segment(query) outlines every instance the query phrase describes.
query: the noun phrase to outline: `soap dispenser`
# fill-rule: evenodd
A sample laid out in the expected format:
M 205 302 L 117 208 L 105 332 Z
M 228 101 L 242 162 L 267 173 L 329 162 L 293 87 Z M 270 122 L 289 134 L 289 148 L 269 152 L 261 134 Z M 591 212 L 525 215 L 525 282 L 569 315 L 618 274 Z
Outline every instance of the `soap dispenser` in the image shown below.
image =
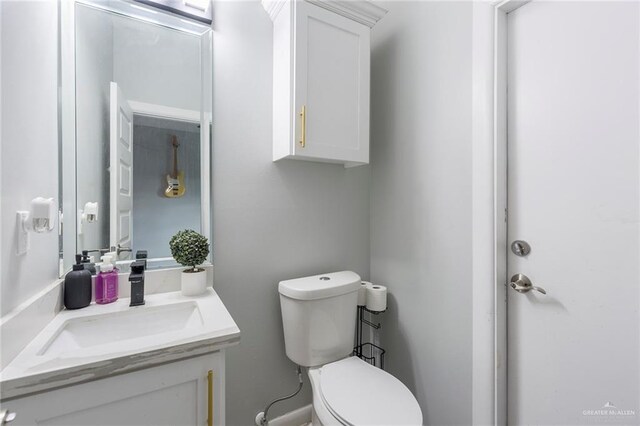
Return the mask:
M 107 251 L 106 256 L 110 256 L 112 265 L 114 271 L 119 272 L 119 270 L 116 266 L 116 262 L 119 258 L 119 256 L 117 250 L 112 245 L 111 250 L 113 250 L 108 252 Z
M 97 274 L 96 266 L 95 268 L 95 264 L 91 259 L 93 258 L 88 254 L 89 250 L 83 250 L 81 255 L 76 255 L 76 263 L 82 263 L 85 269 L 89 270 L 92 276 Z
M 100 272 L 96 278 L 95 294 L 96 304 L 106 304 L 114 302 L 118 299 L 118 274 L 117 270 L 114 266 L 112 256 L 108 255 L 101 256 L 102 262 L 100 266 Z
M 79 262 L 73 265 L 72 271 L 66 274 L 64 281 L 64 306 L 68 309 L 79 309 L 88 306 L 91 302 L 91 286 L 92 280 L 91 273 L 87 270 L 83 264 Z

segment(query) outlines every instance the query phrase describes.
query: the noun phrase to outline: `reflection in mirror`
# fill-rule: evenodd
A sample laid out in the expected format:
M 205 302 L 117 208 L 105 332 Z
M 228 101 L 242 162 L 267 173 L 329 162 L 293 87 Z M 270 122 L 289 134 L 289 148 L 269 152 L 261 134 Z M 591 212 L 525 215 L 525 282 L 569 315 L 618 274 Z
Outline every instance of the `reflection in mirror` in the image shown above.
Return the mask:
M 209 238 L 209 188 L 210 86 L 204 78 L 210 70 L 211 47 L 210 28 L 201 27 L 199 32 L 193 30 L 193 24 L 186 30 L 145 20 L 78 2 L 75 6 L 75 120 L 77 237 L 76 252 L 86 251 L 97 260 L 105 251 L 117 251 L 119 261 L 134 259 L 137 250 L 147 250 L 149 259 L 171 261 L 168 239 L 178 230 L 188 228 L 203 233 Z M 72 262 L 65 247 L 65 269 Z M 65 233 L 74 228 L 65 225 Z M 131 5 L 122 1 L 122 7 Z M 185 20 L 171 18 L 176 22 Z
M 199 123 L 185 122 L 134 115 L 133 150 L 133 193 L 134 205 L 132 219 L 134 234 L 132 247 L 134 251 L 141 250 L 148 250 L 156 257 L 171 257 L 168 241 L 179 229 L 189 229 L 200 230 L 200 152 Z

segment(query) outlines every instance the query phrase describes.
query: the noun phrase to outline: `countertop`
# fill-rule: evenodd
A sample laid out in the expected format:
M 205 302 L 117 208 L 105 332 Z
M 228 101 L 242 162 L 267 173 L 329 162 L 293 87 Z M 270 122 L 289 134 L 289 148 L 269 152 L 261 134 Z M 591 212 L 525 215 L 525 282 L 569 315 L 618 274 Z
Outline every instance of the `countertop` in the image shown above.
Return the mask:
M 193 297 L 182 296 L 180 292 L 159 293 L 146 296 L 146 304 L 141 307 L 129 307 L 129 298 L 123 298 L 107 306 L 93 304 L 80 310 L 62 310 L 0 373 L 0 397 L 3 401 L 62 387 L 138 370 L 165 363 L 197 356 L 220 350 L 239 343 L 240 331 L 218 295 L 212 288 L 208 288 L 204 295 Z M 141 338 L 123 337 L 113 333 L 106 333 L 104 341 L 93 342 L 77 341 L 66 335 L 69 323 L 84 326 L 97 318 L 104 322 L 104 315 L 114 318 L 122 325 L 126 317 L 152 319 L 147 313 L 171 307 L 176 308 L 197 305 L 197 324 L 191 320 L 188 328 L 175 327 L 167 330 L 157 330 Z

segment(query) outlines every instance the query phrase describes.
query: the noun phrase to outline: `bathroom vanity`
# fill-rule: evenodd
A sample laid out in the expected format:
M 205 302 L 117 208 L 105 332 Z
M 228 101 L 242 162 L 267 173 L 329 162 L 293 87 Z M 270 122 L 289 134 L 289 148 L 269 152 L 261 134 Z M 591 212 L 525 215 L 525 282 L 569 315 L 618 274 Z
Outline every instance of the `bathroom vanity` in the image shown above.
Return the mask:
M 224 353 L 219 351 L 213 354 L 176 362 L 118 376 L 110 377 L 87 383 L 55 390 L 32 396 L 9 401 L 2 407 L 18 414 L 11 425 L 39 425 L 43 424 L 60 425 L 177 425 L 181 424 L 198 425 L 207 424 L 209 405 L 213 415 L 212 424 L 219 425 L 224 423 Z M 208 372 L 212 372 L 214 383 L 210 391 L 208 385 Z
M 214 290 L 210 287 L 203 296 L 185 298 L 179 291 L 148 295 L 144 306 L 130 308 L 127 297 L 109 305 L 91 305 L 84 309 L 72 311 L 63 310 L 1 371 L 2 409 L 16 413 L 15 425 L 57 424 L 64 425 L 78 424 L 131 425 L 224 424 L 225 349 L 239 342 L 240 331 Z

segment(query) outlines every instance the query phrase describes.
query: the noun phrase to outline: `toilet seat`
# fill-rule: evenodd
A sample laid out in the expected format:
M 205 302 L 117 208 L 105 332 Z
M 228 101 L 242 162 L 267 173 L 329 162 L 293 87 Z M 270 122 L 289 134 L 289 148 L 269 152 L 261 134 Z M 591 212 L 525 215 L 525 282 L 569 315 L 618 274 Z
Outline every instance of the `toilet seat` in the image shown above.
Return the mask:
M 414 396 L 405 385 L 392 375 L 367 363 L 356 357 L 350 357 L 345 359 L 325 365 L 319 368 L 319 391 L 323 404 L 332 415 L 342 424 L 351 426 L 368 425 L 422 425 L 422 416 L 420 408 Z

